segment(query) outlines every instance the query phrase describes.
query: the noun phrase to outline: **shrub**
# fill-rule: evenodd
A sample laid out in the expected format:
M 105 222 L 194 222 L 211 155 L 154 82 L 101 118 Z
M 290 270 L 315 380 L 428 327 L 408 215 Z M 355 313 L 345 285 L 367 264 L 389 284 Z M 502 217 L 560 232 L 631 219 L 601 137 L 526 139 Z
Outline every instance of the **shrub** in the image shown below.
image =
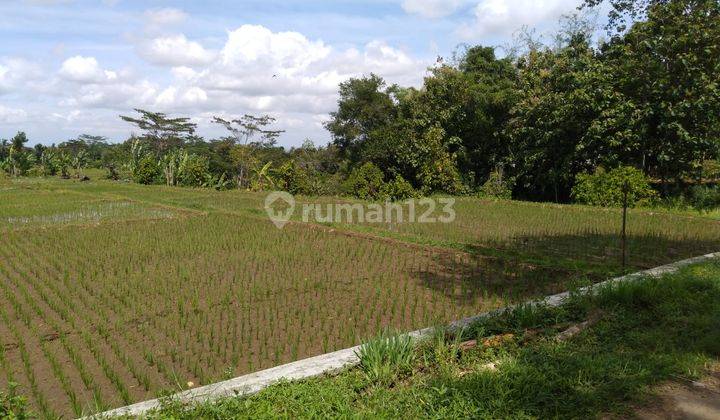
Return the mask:
M 497 170 L 490 173 L 490 175 L 488 179 L 481 188 L 480 192 L 482 196 L 506 199 L 512 199 L 512 182 L 504 177 L 502 171 Z
M 184 157 L 179 167 L 178 182 L 179 180 L 180 185 L 198 187 L 203 185 L 207 180 L 209 173 L 209 162 L 207 156 L 200 156 L 193 154 L 189 154 Z
M 343 185 L 343 189 L 346 194 L 354 196 L 361 199 L 376 200 L 382 197 L 384 182 L 384 173 L 372 163 L 368 162 L 353 170 Z
M 628 205 L 632 207 L 638 204 L 644 204 L 657 195 L 650 185 L 649 178 L 641 171 L 632 167 L 620 167 L 607 172 L 601 166 L 592 174 L 582 173 L 577 175 L 575 185 L 572 190 L 572 195 L 576 202 L 595 206 L 618 207 L 623 205 L 623 188 L 627 185 L 628 195 Z
M 463 193 L 464 188 L 457 167 L 456 156 L 447 151 L 446 134 L 444 130 L 438 126 L 433 126 L 427 130 L 423 136 L 422 140 L 418 145 L 421 150 L 419 152 L 419 165 L 417 169 L 416 181 L 420 186 L 422 193 L 427 195 L 433 192 L 443 192 L 451 194 L 456 194 Z
M 11 382 L 8 385 L 8 389 L 6 393 L 0 391 L 0 418 L 5 419 L 13 419 L 20 420 L 34 418 L 34 415 L 28 412 L 27 407 L 27 402 L 25 398 L 16 394 L 17 384 Z
M 715 180 L 720 180 L 720 161 L 716 160 L 704 160 L 702 168 L 702 175 L 703 179 L 714 181 Z
M 720 207 L 720 187 L 695 186 L 690 189 L 690 203 L 692 207 L 699 211 L 710 211 L 719 207 Z
M 150 153 L 141 158 L 137 165 L 134 168 L 132 176 L 134 182 L 142 184 L 151 184 L 156 183 L 161 174 L 160 168 L 155 158 Z
M 381 196 L 394 201 L 399 200 L 403 200 L 415 197 L 419 194 L 417 192 L 412 185 L 401 176 L 397 175 L 394 180 L 383 185 L 381 189 Z
M 314 186 L 307 172 L 293 160 L 289 160 L 280 167 L 275 173 L 276 186 L 280 189 L 288 192 L 291 194 L 298 194 L 311 195 L 315 194 L 317 189 Z
M 360 347 L 356 354 L 360 360 L 360 367 L 367 377 L 371 382 L 387 384 L 396 378 L 398 374 L 409 371 L 412 367 L 415 355 L 412 340 L 408 335 L 393 333 L 388 330 L 386 330 L 377 337 L 367 342 Z

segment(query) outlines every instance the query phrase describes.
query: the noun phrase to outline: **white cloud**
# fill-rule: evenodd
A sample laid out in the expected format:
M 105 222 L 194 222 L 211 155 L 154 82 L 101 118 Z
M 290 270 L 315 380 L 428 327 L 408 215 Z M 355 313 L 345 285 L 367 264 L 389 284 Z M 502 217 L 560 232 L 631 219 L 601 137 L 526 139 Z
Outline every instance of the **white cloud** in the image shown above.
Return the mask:
M 76 91 L 72 92 L 61 99 L 60 105 L 74 107 L 103 108 L 125 110 L 130 108 L 146 106 L 155 104 L 159 89 L 157 85 L 146 80 L 132 82 L 128 81 L 123 82 L 100 84 L 85 84 L 80 86 Z
M 130 128 L 116 117 L 135 107 L 198 117 L 201 130 L 219 135 L 221 130 L 210 122 L 211 115 L 236 116 L 245 113 L 268 113 L 278 118 L 278 127 L 291 129 L 293 141 L 308 137 L 323 140 L 328 137 L 321 124 L 336 106 L 338 85 L 349 78 L 375 73 L 386 78 L 388 82 L 418 86 L 429 63 L 414 58 L 410 54 L 383 41 L 376 40 L 357 47 L 335 48 L 318 39 L 311 39 L 298 32 L 274 32 L 262 26 L 244 25 L 230 31 L 216 52 L 210 52 L 198 43 L 197 48 L 187 47 L 193 43 L 183 35 L 163 35 L 154 37 L 146 44 L 136 44 L 136 52 L 149 61 L 170 67 L 143 77 L 138 69 L 107 69 L 96 57 L 79 55 L 66 58 L 55 73 L 42 71 L 43 90 L 37 89 L 43 99 L 34 101 L 45 104 L 32 113 L 13 112 L 9 102 L 4 103 L 2 122 L 22 120 L 44 130 L 53 131 L 49 127 L 75 131 L 83 127 L 101 132 L 129 132 Z M 12 74 L 21 74 L 30 64 L 11 66 L 7 60 L 0 60 L 0 94 L 7 84 L 17 86 L 18 82 Z M 93 115 L 103 120 L 106 126 L 92 119 Z
M 206 102 L 208 98 L 207 94 L 203 89 L 196 87 L 192 87 L 181 90 L 177 87 L 171 86 L 162 91 L 157 97 L 155 101 L 155 105 L 162 108 L 172 108 L 176 109 L 182 107 L 194 106 Z
M 327 57 L 331 49 L 320 40 L 316 41 L 310 41 L 303 35 L 297 32 L 282 32 L 274 33 L 261 25 L 244 25 L 239 28 L 228 33 L 228 39 L 220 54 L 222 65 L 228 68 L 235 67 L 242 69 L 249 66 L 258 67 L 265 66 L 268 72 L 274 74 L 291 75 L 306 68 L 312 63 Z
M 193 69 L 186 66 L 178 66 L 171 69 L 176 81 L 158 98 L 158 102 L 166 106 L 196 104 L 208 109 L 244 109 L 248 111 L 293 112 L 311 114 L 325 114 L 334 108 L 337 98 L 338 84 L 351 77 L 357 77 L 372 72 L 388 78 L 392 82 L 417 85 L 421 82 L 426 63 L 414 59 L 404 52 L 381 41 L 368 42 L 361 50 L 353 48 L 338 52 L 320 40 L 311 40 L 297 32 L 273 32 L 262 26 L 244 25 L 228 33 L 228 37 L 216 61 L 204 68 Z M 180 93 L 180 88 L 188 89 L 184 97 Z
M 188 17 L 187 13 L 181 10 L 173 8 L 163 8 L 159 9 L 152 9 L 144 12 L 144 18 L 147 25 L 154 26 L 176 25 L 184 22 Z
M 507 36 L 524 25 L 531 27 L 536 27 L 549 22 L 554 22 L 563 14 L 574 11 L 579 4 L 578 0 L 515 0 L 511 1 L 501 0 L 481 0 L 474 9 L 475 21 L 471 24 L 463 24 L 458 30 L 458 35 L 465 39 L 475 39 L 487 36 Z
M 43 70 L 36 64 L 20 58 L 11 58 L 0 59 L 0 94 L 31 88 L 35 81 L 40 80 L 43 76 Z
M 149 62 L 155 64 L 173 66 L 194 66 L 208 64 L 214 59 L 215 53 L 207 50 L 197 42 L 188 40 L 183 34 L 178 35 L 162 36 L 145 42 L 138 46 L 138 51 L 139 55 Z
M 418 15 L 425 18 L 441 18 L 452 14 L 457 11 L 466 0 L 404 0 L 402 4 L 403 10 L 408 13 Z
M 118 80 L 118 74 L 114 71 L 101 69 L 96 59 L 92 57 L 75 56 L 65 60 L 62 64 L 59 72 L 60 76 L 68 80 L 83 83 L 99 83 L 112 82 Z
M 26 120 L 28 115 L 26 111 L 22 109 L 16 108 L 12 108 L 4 106 L 0 104 L 0 124 L 11 124 L 20 123 Z

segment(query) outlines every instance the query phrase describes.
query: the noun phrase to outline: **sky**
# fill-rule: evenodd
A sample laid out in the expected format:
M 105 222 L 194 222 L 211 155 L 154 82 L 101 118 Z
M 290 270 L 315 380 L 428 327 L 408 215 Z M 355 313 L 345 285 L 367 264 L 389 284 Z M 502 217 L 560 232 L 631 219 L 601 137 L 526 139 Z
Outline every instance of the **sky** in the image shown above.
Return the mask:
M 557 27 L 559 16 L 574 12 L 581 0 L 345 0 L 323 1 L 311 0 L 183 1 L 135 0 L 0 0 L 0 138 L 9 138 L 22 129 L 33 143 L 56 144 L 84 133 L 105 136 L 112 141 L 123 141 L 135 130 L 118 115 L 133 115 L 133 107 L 162 112 L 175 116 L 188 116 L 198 124 L 198 134 L 207 138 L 224 136 L 223 128 L 210 122 L 213 116 L 230 118 L 246 114 L 269 114 L 278 119 L 274 128 L 286 130 L 278 144 L 288 147 L 300 145 L 307 137 L 319 145 L 331 140 L 323 125 L 337 105 L 339 82 L 372 72 L 402 86 L 420 86 L 429 66 L 436 65 L 438 56 L 448 58 L 459 45 L 508 46 L 515 32 L 524 25 L 537 29 L 539 34 L 549 34 Z

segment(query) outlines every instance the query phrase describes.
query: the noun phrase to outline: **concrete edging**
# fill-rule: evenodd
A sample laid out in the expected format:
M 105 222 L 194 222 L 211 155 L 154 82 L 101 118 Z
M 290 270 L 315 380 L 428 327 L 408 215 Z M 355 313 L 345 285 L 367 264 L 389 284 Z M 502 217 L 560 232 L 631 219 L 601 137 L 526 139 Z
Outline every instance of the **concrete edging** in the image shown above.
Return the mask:
M 252 395 L 273 384 L 283 380 L 299 380 L 337 372 L 344 368 L 356 365 L 359 361 L 356 352 L 360 349 L 360 345 L 353 347 L 304 359 L 264 370 L 248 374 L 232 379 L 203 386 L 174 394 L 169 399 L 186 403 L 195 403 L 211 401 L 225 397 Z M 579 293 L 588 293 L 601 286 L 613 283 L 632 281 L 646 277 L 656 277 L 675 272 L 682 267 L 720 257 L 720 252 L 717 252 L 676 262 L 651 269 L 611 279 L 579 289 Z M 140 416 L 161 406 L 161 399 L 153 399 L 89 416 L 88 419 L 121 416 Z M 452 322 L 448 326 L 451 330 L 466 327 L 481 319 L 498 314 L 518 306 L 513 305 Z M 570 295 L 569 291 L 525 303 L 538 305 L 543 304 L 553 307 L 560 306 Z M 406 333 L 412 338 L 419 339 L 432 333 L 433 327 Z

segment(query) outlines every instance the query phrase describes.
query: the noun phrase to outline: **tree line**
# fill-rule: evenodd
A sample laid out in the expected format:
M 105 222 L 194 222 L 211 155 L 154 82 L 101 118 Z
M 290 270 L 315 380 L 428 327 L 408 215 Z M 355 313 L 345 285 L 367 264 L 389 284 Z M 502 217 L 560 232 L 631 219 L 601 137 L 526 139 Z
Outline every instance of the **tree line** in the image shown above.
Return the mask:
M 249 189 L 282 189 L 301 194 L 350 194 L 365 198 L 399 198 L 436 193 L 488 195 L 560 202 L 586 201 L 591 185 L 608 185 L 596 180 L 633 169 L 633 178 L 651 184 L 659 197 L 718 196 L 716 187 L 707 186 L 718 180 L 720 145 L 720 5 L 717 0 L 611 0 L 607 39 L 593 43 L 595 28 L 579 15 L 565 17 L 552 45 L 543 45 L 527 30 L 516 48 L 500 59 L 492 46 L 461 47 L 449 60 L 439 57 L 419 88 L 390 85 L 374 73 L 340 83 L 338 106 L 325 126 L 333 141 L 319 148 L 309 141 L 289 151 L 275 145 L 281 132 L 272 117 L 247 115 L 231 120 L 215 117 L 212 121 L 226 128 L 228 136 L 208 141 L 197 136 L 191 119 L 137 109 L 138 116 L 121 116 L 141 132 L 118 146 L 89 135 L 49 148 L 48 157 L 39 145 L 30 154 L 18 136 L 0 147 L 0 158 L 7 172 L 18 175 L 35 165 L 50 174 L 53 158 L 63 176 L 87 163 L 106 167 L 111 177 L 129 177 L 137 182 Z M 595 8 L 600 0 L 585 0 L 584 8 Z

